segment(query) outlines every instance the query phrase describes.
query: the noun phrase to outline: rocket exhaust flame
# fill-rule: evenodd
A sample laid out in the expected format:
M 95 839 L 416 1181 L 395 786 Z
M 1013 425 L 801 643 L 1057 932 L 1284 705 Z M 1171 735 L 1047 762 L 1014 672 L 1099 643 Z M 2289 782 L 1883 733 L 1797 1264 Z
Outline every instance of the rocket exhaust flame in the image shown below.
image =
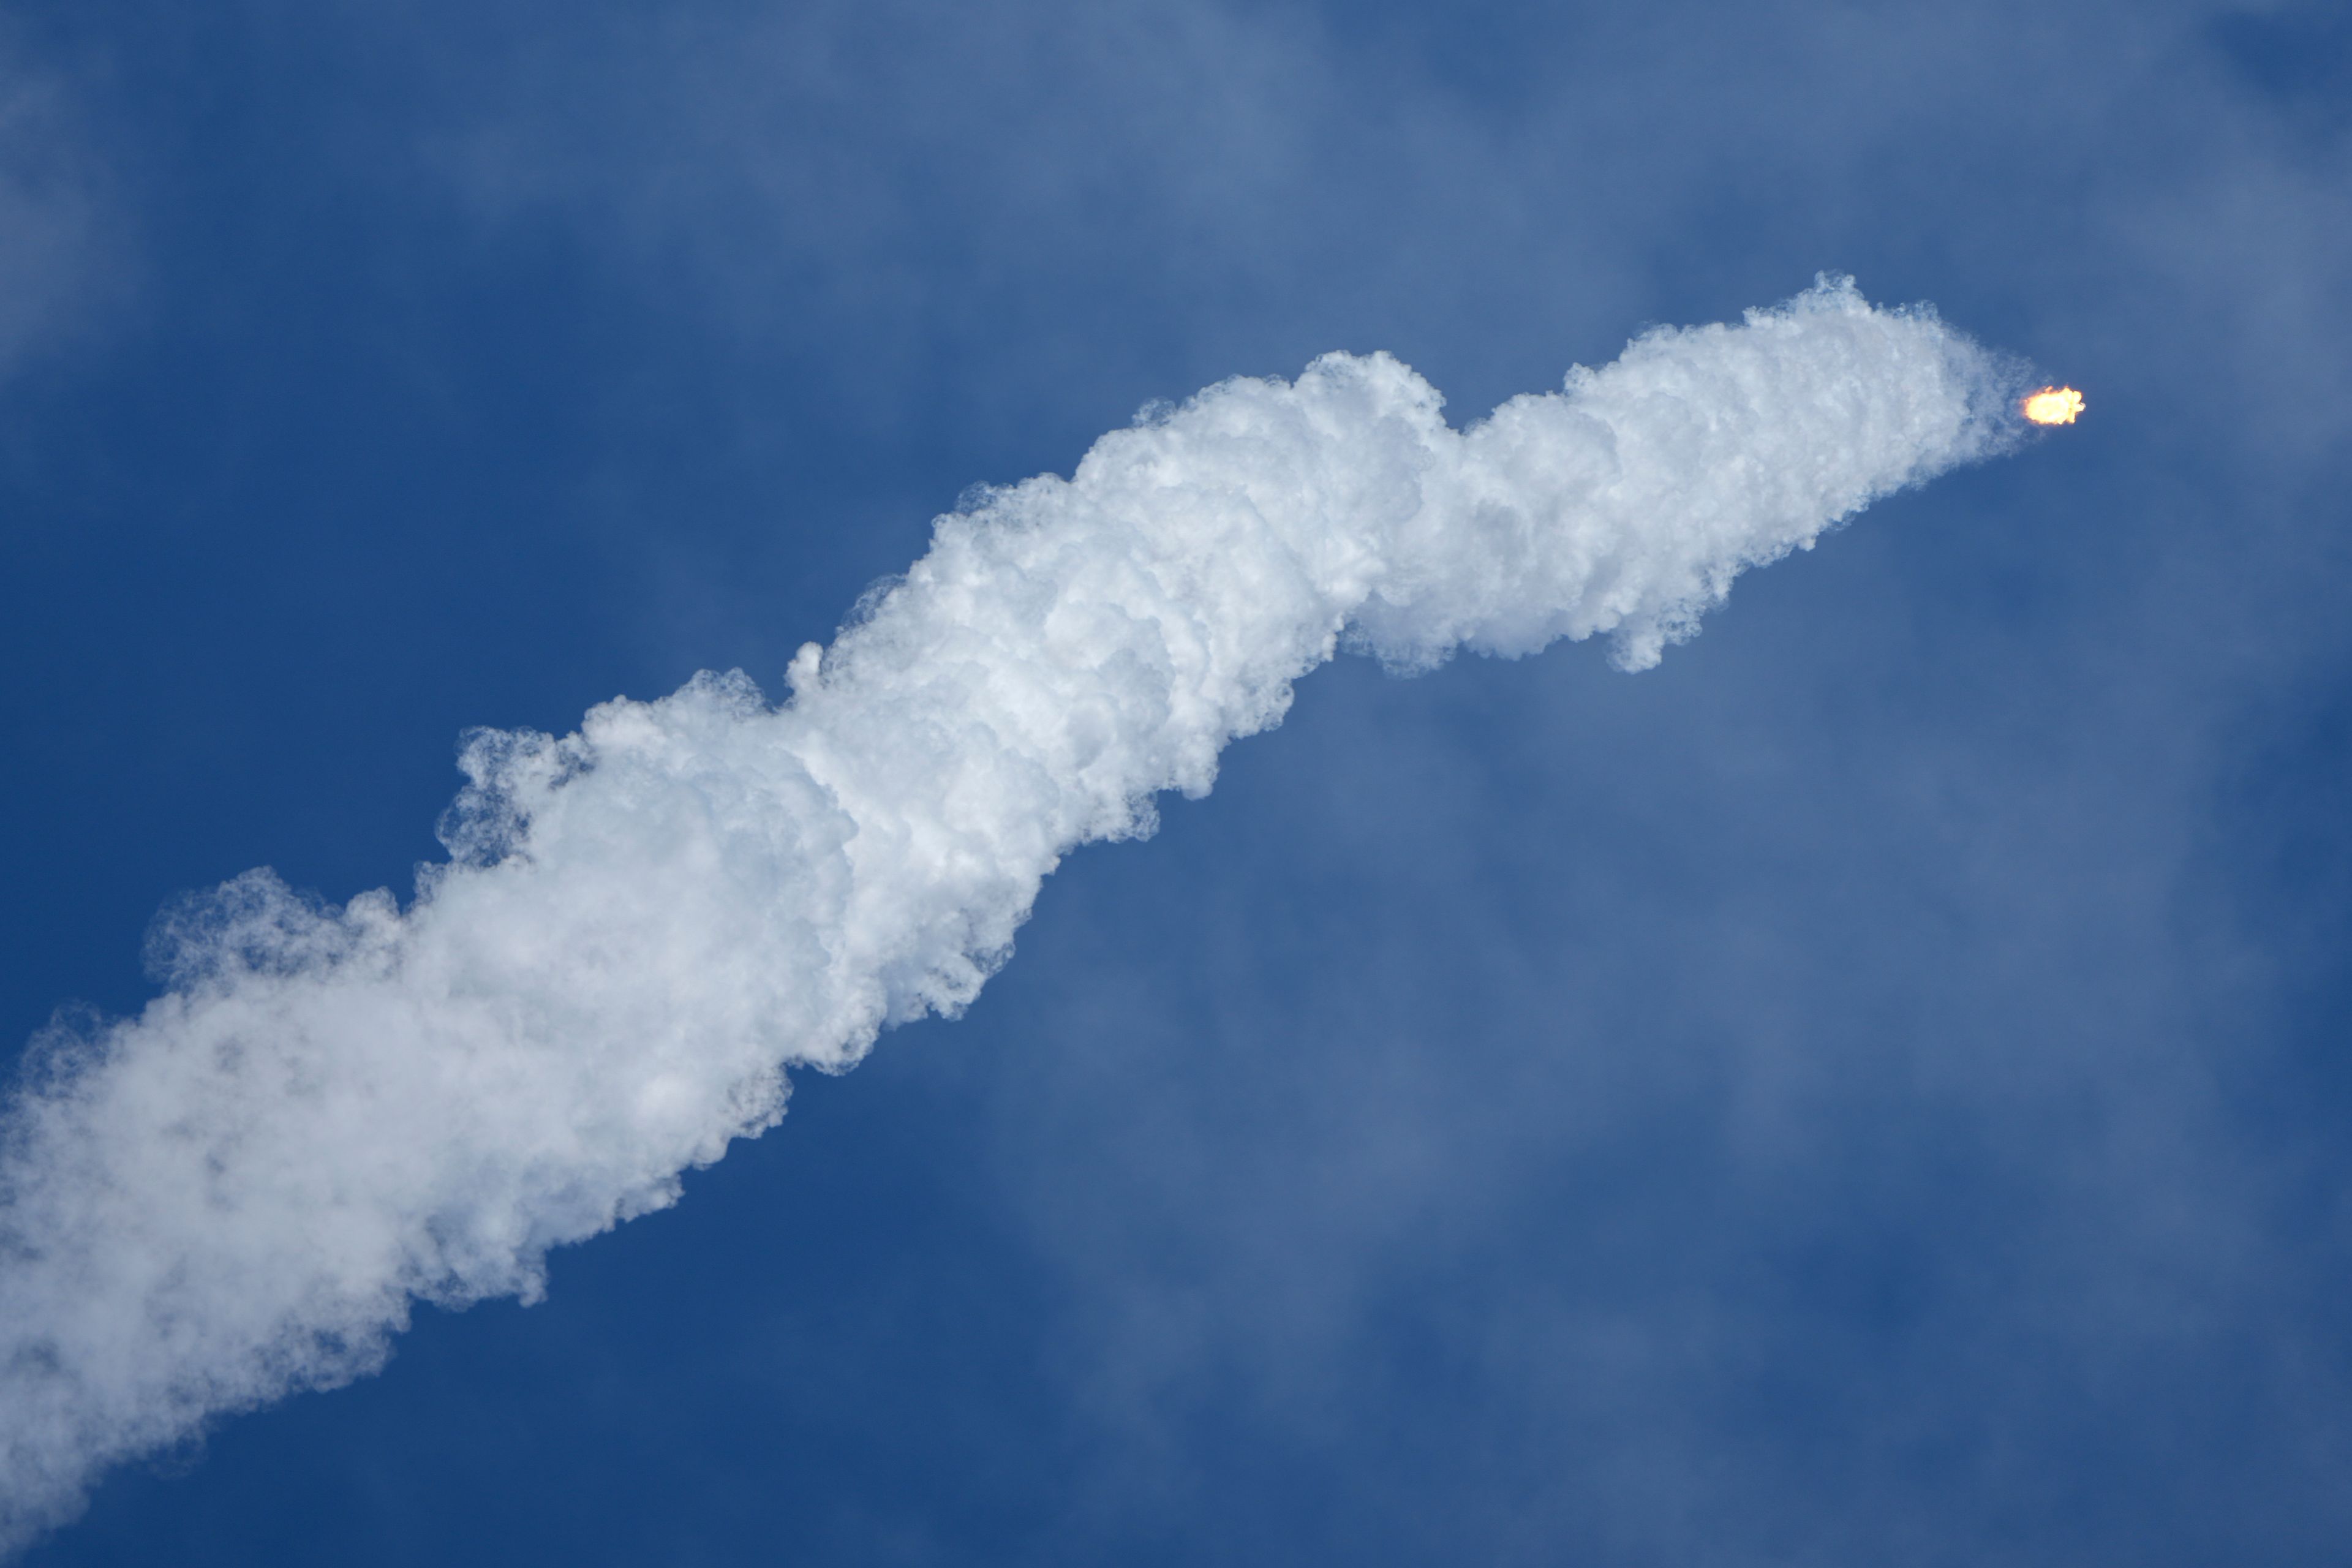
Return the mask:
M 2022 401 L 2021 411 L 2027 420 L 2037 425 L 2047 426 L 2071 425 L 2083 413 L 2085 405 L 2083 394 L 2071 387 L 2046 386 L 2027 395 Z
M 257 870 L 168 912 L 153 939 L 166 991 L 138 1016 L 46 1035 L 0 1118 L 0 1553 L 68 1518 L 105 1466 L 186 1439 L 216 1415 L 378 1370 L 414 1305 L 541 1294 L 547 1252 L 676 1201 L 681 1174 L 778 1122 L 793 1067 L 848 1068 L 889 1024 L 963 1008 L 1005 956 L 1045 879 L 1076 845 L 1150 833 L 1160 792 L 1207 793 L 1223 745 L 1279 723 L 1297 679 L 1346 647 L 1423 669 L 1463 648 L 1511 658 L 1599 634 L 1628 669 L 1654 665 L 1748 569 L 1804 548 L 1873 500 L 2014 442 L 2016 391 L 2002 363 L 1924 310 L 1877 310 L 1841 279 L 1738 323 L 1645 333 L 1615 363 L 1454 429 L 1435 390 L 1391 357 L 1325 356 L 1295 381 L 1233 380 L 1100 439 L 1072 473 L 983 492 L 972 510 L 940 518 L 930 551 L 825 647 L 804 647 L 776 704 L 740 673 L 700 676 L 667 699 L 601 704 L 572 736 L 475 731 L 460 763 L 470 780 L 442 827 L 451 860 L 424 868 L 407 906 L 383 889 L 331 906 Z

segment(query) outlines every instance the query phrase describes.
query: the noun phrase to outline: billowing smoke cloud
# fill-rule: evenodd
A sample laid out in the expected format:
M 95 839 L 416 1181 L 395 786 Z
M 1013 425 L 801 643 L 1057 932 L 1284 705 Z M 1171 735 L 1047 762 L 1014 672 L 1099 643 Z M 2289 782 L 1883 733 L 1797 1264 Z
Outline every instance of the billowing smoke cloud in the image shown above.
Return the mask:
M 1159 791 L 1207 792 L 1223 745 L 1280 721 L 1298 678 L 1349 646 L 1412 669 L 1465 647 L 1507 657 L 1604 633 L 1625 668 L 1653 665 L 1747 569 L 1802 547 L 1870 501 L 2014 439 L 2013 376 L 1927 310 L 1874 310 L 1846 283 L 1830 282 L 1740 325 L 1650 332 L 1613 364 L 1454 431 L 1432 387 L 1390 357 L 1327 356 L 1294 382 L 1234 380 L 1099 440 L 1070 479 L 1034 478 L 940 520 L 931 550 L 824 648 L 803 647 L 780 705 L 740 675 L 703 675 L 665 700 L 604 703 L 569 737 L 481 731 L 465 748 L 466 786 L 442 827 L 451 861 L 425 868 L 410 908 L 381 889 L 328 907 L 257 870 L 166 914 L 153 942 L 168 990 L 139 1016 L 37 1042 L 0 1153 L 0 1541 L 13 1544 L 68 1515 L 102 1466 L 186 1437 L 210 1417 L 377 1368 L 412 1304 L 541 1293 L 546 1251 L 673 1202 L 681 1173 L 779 1120 L 791 1066 L 851 1066 L 887 1024 L 963 1007 L 1005 955 L 1045 878 L 1076 844 L 1150 833 Z

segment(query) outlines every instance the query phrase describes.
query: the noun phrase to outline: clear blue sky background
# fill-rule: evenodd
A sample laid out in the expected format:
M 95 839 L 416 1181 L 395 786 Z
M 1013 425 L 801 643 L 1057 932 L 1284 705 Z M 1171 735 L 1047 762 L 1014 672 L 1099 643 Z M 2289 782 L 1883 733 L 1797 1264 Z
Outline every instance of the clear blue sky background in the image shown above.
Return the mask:
M 738 664 L 768 685 L 970 485 L 1068 466 L 1141 403 L 1339 349 L 1391 349 L 1447 391 L 1458 419 L 1613 354 L 1643 323 L 1723 319 L 1843 268 L 1877 300 L 1919 300 L 2088 391 L 2080 429 L 1876 509 L 1818 552 L 1747 580 L 1697 642 L 1630 679 L 1586 646 L 1400 682 L 1343 661 L 1149 843 L 1084 850 L 1053 879 L 1014 960 L 965 1020 L 899 1030 L 853 1076 L 803 1082 L 783 1127 L 689 1180 L 683 1205 L 556 1258 L 549 1302 L 425 1315 L 383 1378 L 223 1425 L 203 1451 L 120 1473 L 36 1563 L 2334 1563 L 2352 1538 L 2352 24 L 2336 4 L 1046 5 L 20 0 L 0 8 L 0 1036 L 13 1051 L 64 1001 L 135 1009 L 143 926 L 163 899 L 264 863 L 332 898 L 409 881 L 472 723 L 568 730 L 589 703 Z

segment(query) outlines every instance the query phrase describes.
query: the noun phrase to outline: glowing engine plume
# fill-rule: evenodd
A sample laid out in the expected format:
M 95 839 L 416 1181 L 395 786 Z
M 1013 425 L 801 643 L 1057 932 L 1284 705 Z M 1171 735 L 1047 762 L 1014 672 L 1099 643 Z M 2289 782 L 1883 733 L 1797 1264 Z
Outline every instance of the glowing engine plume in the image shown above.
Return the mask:
M 541 1293 L 547 1251 L 674 1201 L 681 1174 L 782 1116 L 788 1068 L 851 1066 L 886 1024 L 962 1008 L 1004 956 L 1044 879 L 1076 844 L 1149 833 L 1160 791 L 1207 792 L 1224 744 L 1279 722 L 1297 679 L 1346 644 L 1402 668 L 1430 667 L 1460 647 L 1517 657 L 1559 638 L 1607 634 L 1624 668 L 1653 665 L 1748 568 L 1802 547 L 1868 502 L 2015 438 L 2015 390 L 1995 361 L 1925 310 L 1874 310 L 1843 280 L 1738 324 L 1649 332 L 1615 363 L 1456 431 L 1430 385 L 1390 357 L 1326 356 L 1294 382 L 1234 380 L 1097 442 L 1069 479 L 1034 478 L 938 521 L 931 550 L 832 644 L 793 659 L 790 700 L 772 705 L 742 674 L 702 676 L 665 700 L 603 703 L 572 736 L 478 731 L 461 760 L 470 781 L 443 826 L 451 861 L 424 868 L 408 908 L 381 889 L 331 907 L 257 870 L 166 915 L 153 940 L 165 992 L 139 1016 L 37 1041 L 0 1141 L 0 1547 L 68 1517 L 99 1468 L 196 1432 L 210 1416 L 375 1369 L 413 1304 Z
M 2027 395 L 2022 401 L 2021 409 L 2024 417 L 2034 424 L 2045 426 L 2068 425 L 2074 423 L 2085 408 L 2084 398 L 2079 391 L 2070 387 L 2046 386 Z

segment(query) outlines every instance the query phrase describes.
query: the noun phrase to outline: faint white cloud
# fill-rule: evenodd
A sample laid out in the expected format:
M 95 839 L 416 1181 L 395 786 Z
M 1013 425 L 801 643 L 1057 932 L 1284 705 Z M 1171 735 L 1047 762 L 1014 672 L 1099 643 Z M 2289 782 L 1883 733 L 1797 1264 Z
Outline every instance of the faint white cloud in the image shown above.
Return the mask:
M 117 239 L 121 216 L 111 199 L 106 168 L 92 140 L 69 76 L 28 58 L 24 50 L 0 30 L 0 376 L 18 368 L 31 357 L 63 345 L 90 327 L 105 302 L 121 295 L 125 270 Z

